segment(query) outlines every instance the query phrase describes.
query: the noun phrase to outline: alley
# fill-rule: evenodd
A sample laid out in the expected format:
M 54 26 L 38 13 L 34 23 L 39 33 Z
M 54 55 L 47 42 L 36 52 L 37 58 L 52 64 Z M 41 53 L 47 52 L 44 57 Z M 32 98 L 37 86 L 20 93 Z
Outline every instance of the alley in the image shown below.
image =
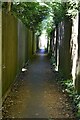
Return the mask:
M 74 118 L 74 113 L 73 115 L 71 104 L 68 100 L 67 95 L 65 95 L 62 91 L 60 87 L 55 80 L 55 74 L 51 69 L 50 61 L 49 60 L 47 54 L 41 54 L 37 53 L 32 61 L 29 63 L 28 68 L 26 65 L 26 71 L 22 72 L 21 73 L 17 80 L 14 84 L 3 105 L 3 117 L 6 118 Z

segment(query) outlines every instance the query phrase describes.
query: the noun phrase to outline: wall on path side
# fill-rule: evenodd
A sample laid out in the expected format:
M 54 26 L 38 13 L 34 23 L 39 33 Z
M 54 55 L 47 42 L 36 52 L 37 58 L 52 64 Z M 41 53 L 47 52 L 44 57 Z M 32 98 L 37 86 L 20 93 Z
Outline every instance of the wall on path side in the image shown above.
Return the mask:
M 12 13 L 7 13 L 3 11 L 2 16 L 2 62 L 3 66 L 2 73 L 2 92 L 3 96 L 5 92 L 6 92 L 13 81 L 14 80 L 17 73 L 17 62 L 18 56 L 17 49 L 18 43 L 17 38 L 18 40 L 17 26 L 17 22 L 18 22 L 16 18 L 12 15 L 10 14 Z
M 56 67 L 57 69 L 56 70 L 60 72 L 65 79 L 71 79 L 73 80 L 73 84 L 78 93 L 80 94 L 80 14 L 78 10 L 77 13 L 74 19 L 73 17 L 71 21 L 71 19 L 67 19 L 59 23 L 57 27 L 58 31 L 58 34 L 55 34 L 53 44 L 53 48 L 55 48 L 54 51 L 54 58 L 56 55 L 56 64 L 57 62 Z M 56 37 L 57 39 L 57 45 L 55 45 L 56 43 Z M 55 33 L 56 31 L 56 26 L 55 28 Z
M 32 56 L 36 51 L 36 37 L 33 31 L 27 28 L 21 21 L 22 20 L 17 19 L 11 12 L 4 12 L 3 10 L 2 15 L 2 95 L 4 96 L 10 87 L 14 82 L 16 79 L 16 78 L 19 74 L 21 70 L 25 65 L 28 61 L 28 60 L 32 58 Z
M 2 118 L 2 110 L 1 112 L 2 104 L 2 10 L 0 8 L 0 118 Z

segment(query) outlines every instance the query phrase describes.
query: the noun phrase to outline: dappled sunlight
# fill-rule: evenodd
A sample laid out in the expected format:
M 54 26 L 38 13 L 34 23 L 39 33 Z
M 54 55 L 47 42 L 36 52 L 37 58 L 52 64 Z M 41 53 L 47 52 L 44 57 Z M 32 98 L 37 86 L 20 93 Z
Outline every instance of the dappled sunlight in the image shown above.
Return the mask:
M 72 34 L 73 32 L 72 37 L 72 42 L 71 40 L 72 44 L 71 42 L 72 46 L 72 63 L 73 61 L 72 66 L 72 71 L 73 83 L 75 87 L 75 84 L 76 72 L 76 68 L 78 56 L 78 38 L 77 40 L 78 36 L 78 14 L 75 19 L 73 21 Z
M 56 78 L 55 77 L 52 73 L 53 73 L 47 57 L 46 56 L 42 57 L 36 56 L 36 59 L 32 60 L 31 64 L 29 64 L 28 69 L 28 71 L 24 73 L 22 71 L 19 77 L 18 76 L 17 81 L 14 85 L 12 89 L 12 90 L 4 103 L 3 110 L 3 116 L 9 118 L 29 118 L 35 119 L 36 118 L 69 118 L 74 117 L 74 114 L 72 112 L 72 107 L 70 107 L 70 104 L 65 94 L 60 90 L 60 86 L 55 82 Z M 24 69 L 28 66 L 25 66 L 23 70 L 26 70 Z
M 66 94 L 62 93 L 60 90 L 59 86 L 58 85 L 54 83 L 49 83 L 49 81 L 47 85 L 46 83 L 44 87 L 46 89 L 43 91 L 42 106 L 44 106 L 46 110 L 47 110 L 50 117 L 53 118 L 55 116 L 55 118 L 62 118 L 63 117 L 64 119 L 64 114 L 66 118 L 71 117 L 72 117 L 71 114 L 72 116 L 70 104 L 69 105 L 68 100 Z M 54 115 L 56 114 L 56 116 Z

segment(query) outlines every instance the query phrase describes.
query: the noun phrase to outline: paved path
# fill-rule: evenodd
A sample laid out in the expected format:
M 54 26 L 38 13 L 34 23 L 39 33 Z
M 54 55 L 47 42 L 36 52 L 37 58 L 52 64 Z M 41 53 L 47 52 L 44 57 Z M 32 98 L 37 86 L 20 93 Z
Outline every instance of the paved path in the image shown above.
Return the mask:
M 42 54 L 42 55 L 37 54 L 35 58 L 31 63 L 29 66 L 27 71 L 22 73 L 21 74 L 18 79 L 18 80 L 14 85 L 11 92 L 9 94 L 5 102 L 4 101 L 3 110 L 3 116 L 7 118 L 73 118 L 74 116 L 72 112 L 72 108 L 69 102 L 68 101 L 67 96 L 63 93 L 62 92 L 59 85 L 55 82 L 55 76 L 51 69 L 51 68 L 47 55 Z

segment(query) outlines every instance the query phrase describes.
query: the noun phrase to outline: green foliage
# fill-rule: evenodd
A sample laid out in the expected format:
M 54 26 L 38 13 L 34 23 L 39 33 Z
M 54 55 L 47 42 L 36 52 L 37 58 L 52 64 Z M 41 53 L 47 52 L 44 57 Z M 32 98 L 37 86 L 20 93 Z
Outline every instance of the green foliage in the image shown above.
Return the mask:
M 53 55 L 52 55 L 50 59 L 50 61 L 51 65 L 55 66 L 55 59 Z
M 37 30 L 38 35 L 42 33 L 41 32 L 43 28 L 46 29 L 46 30 L 48 34 L 49 37 L 50 35 L 50 33 L 54 27 L 55 26 L 59 23 L 65 19 L 67 19 L 67 17 L 71 19 L 72 18 L 76 15 L 77 11 L 78 8 L 79 10 L 79 5 L 78 3 L 71 0 L 69 0 L 66 2 L 61 2 L 61 0 L 58 0 L 56 3 L 56 0 L 53 1 L 55 2 L 40 2 L 42 3 L 36 2 L 13 2 L 12 5 L 12 13 L 20 19 L 21 19 L 22 22 L 28 27 L 36 32 Z M 7 4 L 8 3 L 3 3 L 3 7 L 6 8 Z M 46 22 L 41 22 L 44 21 Z
M 14 2 L 12 6 L 12 13 L 20 19 L 25 25 L 31 29 L 35 30 L 35 32 L 38 28 L 39 29 L 41 22 L 42 21 L 46 18 L 49 13 L 48 9 L 49 10 L 46 6 L 42 6 L 38 3 L 40 2 Z M 8 3 L 3 3 L 3 8 L 7 9 L 7 6 L 6 8 L 7 4 Z
M 57 24 L 65 19 L 67 19 L 67 17 L 70 18 L 72 18 L 76 15 L 77 11 L 78 4 L 73 1 L 70 0 L 70 1 L 58 3 L 59 2 L 55 2 L 55 3 L 51 5 L 53 12 L 53 19 L 55 23 L 56 24 Z
M 67 92 L 72 101 L 74 106 L 75 106 L 77 116 L 80 117 L 80 94 L 79 96 L 75 90 L 74 86 L 73 85 L 73 81 L 71 80 L 63 80 L 62 79 L 61 84 L 66 92 Z
M 69 0 L 66 4 L 67 8 L 66 6 L 67 11 L 67 15 L 71 17 L 71 18 L 75 17 L 78 9 L 78 5 L 77 1 L 75 2 L 71 0 Z
M 67 91 L 69 94 L 69 95 L 73 95 L 74 93 L 74 87 L 72 81 L 73 80 L 63 80 L 62 82 L 61 80 L 61 85 L 64 86 L 66 92 Z
M 53 17 L 54 23 L 57 24 L 62 21 L 65 15 L 66 15 L 66 11 L 65 4 L 63 3 L 54 3 L 53 5 L 52 3 L 52 8 L 54 16 L 53 14 Z
M 77 117 L 80 117 L 80 100 L 78 106 L 77 104 L 78 108 Z
M 48 14 L 48 11 L 47 7 L 41 6 L 40 5 L 38 2 L 24 2 L 20 3 L 17 3 L 13 4 L 12 9 L 12 10 L 17 17 L 21 19 L 23 23 L 31 29 L 36 30 L 37 30 L 40 25 L 41 21 L 43 21 L 43 19 L 45 19 Z
M 49 16 L 48 16 L 47 20 L 46 24 L 47 23 L 46 27 L 46 31 L 49 37 L 50 37 L 50 35 L 51 31 L 55 28 L 54 27 L 53 17 Z

